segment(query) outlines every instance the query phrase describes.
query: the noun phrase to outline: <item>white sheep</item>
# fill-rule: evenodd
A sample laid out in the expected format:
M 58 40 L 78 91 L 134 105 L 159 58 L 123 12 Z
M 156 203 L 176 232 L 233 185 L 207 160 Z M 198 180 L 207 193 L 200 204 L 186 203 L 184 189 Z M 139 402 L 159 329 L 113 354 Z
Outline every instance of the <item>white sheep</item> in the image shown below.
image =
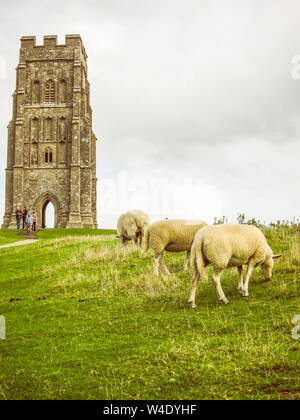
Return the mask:
M 237 267 L 239 277 L 238 290 L 243 297 L 248 297 L 248 287 L 249 281 L 253 268 L 261 265 L 266 281 L 271 279 L 273 266 L 274 264 L 273 259 L 279 258 L 282 255 L 274 255 L 263 233 L 256 227 L 251 225 L 237 224 L 223 224 L 219 225 L 207 226 L 197 232 L 191 249 L 191 258 L 194 274 L 189 301 L 191 308 L 195 308 L 195 298 L 197 285 L 200 277 L 206 281 L 208 277 L 205 267 L 211 263 L 214 270 L 212 278 L 221 302 L 227 304 L 228 301 L 221 287 L 220 278 L 225 269 L 231 267 Z M 243 283 L 243 265 L 247 265 L 245 280 Z
M 117 230 L 118 234 L 117 236 L 121 241 L 124 247 L 128 242 L 128 241 L 133 240 L 135 244 L 141 246 L 141 244 L 147 228 L 150 224 L 150 220 L 148 215 L 144 211 L 138 210 L 132 210 L 120 216 L 117 223 Z
M 166 274 L 170 274 L 170 273 L 164 261 L 163 256 L 164 251 L 173 252 L 178 252 L 187 251 L 186 258 L 184 264 L 184 270 L 187 270 L 190 253 L 191 248 L 195 233 L 207 223 L 201 220 L 187 220 L 176 219 L 172 220 L 165 220 L 154 223 L 147 229 L 145 236 L 145 245 L 144 249 L 145 253 L 150 247 L 154 250 L 154 274 L 159 275 L 159 263 Z

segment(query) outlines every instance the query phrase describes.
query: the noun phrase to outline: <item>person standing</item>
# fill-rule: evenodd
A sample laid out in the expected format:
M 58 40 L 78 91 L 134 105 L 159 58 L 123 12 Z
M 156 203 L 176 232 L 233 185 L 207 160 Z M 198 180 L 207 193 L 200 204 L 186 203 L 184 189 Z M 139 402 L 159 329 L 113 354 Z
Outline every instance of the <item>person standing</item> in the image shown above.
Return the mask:
M 33 220 L 33 216 L 29 213 L 31 212 L 28 212 L 26 217 L 27 233 L 31 231 L 32 229 Z
M 20 207 L 18 205 L 15 212 L 16 218 L 17 229 L 20 229 L 21 227 L 22 211 Z
M 25 228 L 27 213 L 28 215 L 28 211 L 25 205 L 22 212 L 23 226 L 22 228 L 24 229 Z
M 34 208 L 32 215 L 33 218 L 32 231 L 36 231 L 37 215 L 36 211 L 35 210 Z

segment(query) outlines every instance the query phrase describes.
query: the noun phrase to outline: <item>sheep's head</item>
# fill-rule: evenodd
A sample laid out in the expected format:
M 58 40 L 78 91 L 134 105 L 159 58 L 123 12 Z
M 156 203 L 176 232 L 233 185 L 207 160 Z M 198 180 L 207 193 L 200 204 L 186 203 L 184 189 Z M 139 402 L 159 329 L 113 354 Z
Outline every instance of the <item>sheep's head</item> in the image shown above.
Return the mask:
M 268 252 L 264 261 L 261 265 L 264 275 L 266 281 L 270 281 L 272 277 L 272 273 L 274 265 L 274 260 L 279 258 L 283 255 L 274 255 L 271 249 L 270 248 L 270 252 Z

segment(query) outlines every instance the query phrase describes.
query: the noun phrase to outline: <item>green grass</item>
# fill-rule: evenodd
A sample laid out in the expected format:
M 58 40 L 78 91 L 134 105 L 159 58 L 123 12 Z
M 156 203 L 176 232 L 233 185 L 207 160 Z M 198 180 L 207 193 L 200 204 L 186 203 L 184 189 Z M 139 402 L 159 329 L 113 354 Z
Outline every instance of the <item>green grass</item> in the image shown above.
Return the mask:
M 65 229 L 62 228 L 58 229 L 46 229 L 38 231 L 38 238 L 41 239 L 52 239 L 70 236 L 87 236 L 112 235 L 116 235 L 116 231 L 107 229 L 106 230 L 102 229 L 90 229 L 86 228 L 80 229 L 72 228 L 74 229 Z
M 299 368 L 300 341 L 291 337 L 292 317 L 300 313 L 299 302 L 299 232 L 288 228 L 267 231 L 266 235 L 275 253 L 284 253 L 283 259 L 277 261 L 272 282 L 263 283 L 260 269 L 255 269 L 250 283 L 248 300 L 241 298 L 237 291 L 237 273 L 233 270 L 227 270 L 222 279 L 222 284 L 230 305 L 219 305 L 213 283 L 200 283 L 196 299 L 197 309 L 192 312 L 187 305 L 192 272 L 181 272 L 185 254 L 166 254 L 166 262 L 173 275 L 154 278 L 151 252 L 141 256 L 132 246 L 122 249 L 113 231 L 48 230 L 37 233 L 41 241 L 34 244 L 17 248 L 0 250 L 0 314 L 7 318 L 7 340 L 0 340 L 0 399 L 296 399 L 300 399 Z M 23 300 L 10 302 L 11 297 Z
M 15 229 L 0 229 L 0 246 L 19 241 L 23 239 L 25 239 L 20 236 L 21 232 L 22 231 Z

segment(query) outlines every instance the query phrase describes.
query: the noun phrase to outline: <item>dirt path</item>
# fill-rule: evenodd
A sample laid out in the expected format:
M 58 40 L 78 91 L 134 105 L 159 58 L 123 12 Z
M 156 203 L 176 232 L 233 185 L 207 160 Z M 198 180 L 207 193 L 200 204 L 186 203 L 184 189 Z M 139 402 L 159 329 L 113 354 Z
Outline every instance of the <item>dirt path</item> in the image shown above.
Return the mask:
M 23 240 L 18 242 L 7 244 L 0 246 L 0 250 L 2 248 L 6 248 L 11 247 L 24 245 L 34 243 L 38 241 L 37 239 L 26 239 L 28 240 Z

